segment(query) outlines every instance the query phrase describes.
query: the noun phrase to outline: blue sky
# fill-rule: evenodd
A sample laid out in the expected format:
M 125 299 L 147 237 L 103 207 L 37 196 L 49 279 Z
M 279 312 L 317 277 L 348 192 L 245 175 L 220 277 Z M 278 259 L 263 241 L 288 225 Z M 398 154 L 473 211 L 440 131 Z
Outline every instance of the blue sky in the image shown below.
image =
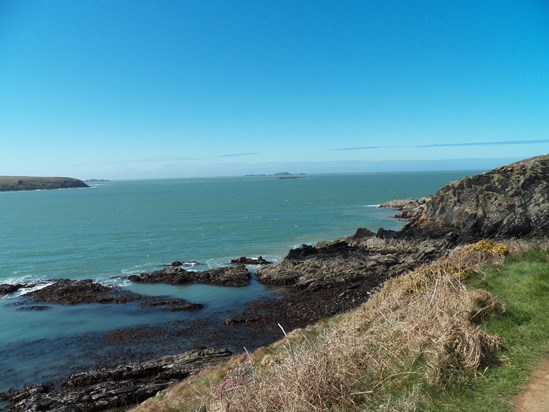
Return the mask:
M 546 0 L 488 1 L 206 1 L 101 1 L 22 1 L 0 0 L 0 175 L 61 175 L 85 178 L 146 178 L 271 173 L 287 170 L 306 173 L 485 168 L 549 152 L 549 4 Z

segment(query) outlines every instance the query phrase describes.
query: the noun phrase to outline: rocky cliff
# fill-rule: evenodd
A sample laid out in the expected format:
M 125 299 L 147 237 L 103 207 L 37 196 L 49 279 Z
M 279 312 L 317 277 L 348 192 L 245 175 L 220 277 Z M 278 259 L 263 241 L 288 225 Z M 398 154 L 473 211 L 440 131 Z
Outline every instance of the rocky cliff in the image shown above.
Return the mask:
M 9 176 L 0 176 L 0 191 L 17 191 L 40 190 L 58 189 L 67 188 L 78 188 L 89 187 L 87 184 L 80 180 L 72 178 L 62 177 L 31 177 Z
M 487 237 L 549 236 L 549 154 L 532 158 L 495 169 L 491 171 L 462 179 L 446 185 L 414 211 L 407 210 L 410 221 L 401 232 L 437 237 L 444 236 L 456 238 L 462 241 Z

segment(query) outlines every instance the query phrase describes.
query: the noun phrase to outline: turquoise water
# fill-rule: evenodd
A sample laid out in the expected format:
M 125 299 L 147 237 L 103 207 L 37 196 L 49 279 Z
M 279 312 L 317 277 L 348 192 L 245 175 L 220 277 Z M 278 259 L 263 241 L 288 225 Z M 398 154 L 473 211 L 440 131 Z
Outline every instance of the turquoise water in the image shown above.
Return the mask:
M 215 316 L 222 317 L 241 308 L 248 301 L 272 294 L 254 280 L 248 288 L 227 288 L 198 285 L 180 286 L 154 285 L 133 285 L 119 276 L 156 269 L 173 260 L 198 260 L 197 270 L 223 266 L 231 259 L 240 256 L 263 256 L 270 260 L 281 260 L 290 248 L 300 244 L 332 239 L 353 233 L 358 227 L 398 229 L 402 223 L 392 218 L 394 211 L 372 206 L 393 198 L 417 197 L 433 193 L 444 184 L 474 172 L 430 172 L 308 176 L 304 179 L 280 180 L 268 177 L 186 179 L 110 182 L 97 184 L 89 189 L 0 193 L 0 283 L 34 282 L 53 278 L 92 279 L 125 287 L 142 294 L 175 296 L 206 305 L 202 311 L 190 313 L 145 312 L 128 305 L 84 305 L 71 307 L 53 306 L 45 311 L 22 311 L 13 305 L 21 298 L 10 295 L 0 301 L 0 390 L 57 374 L 48 368 L 48 361 L 58 366 L 75 354 L 69 343 L 63 355 L 56 358 L 42 357 L 39 362 L 32 353 L 38 347 L 47 352 L 48 342 L 125 327 Z M 13 347 L 30 347 L 19 355 L 13 354 Z

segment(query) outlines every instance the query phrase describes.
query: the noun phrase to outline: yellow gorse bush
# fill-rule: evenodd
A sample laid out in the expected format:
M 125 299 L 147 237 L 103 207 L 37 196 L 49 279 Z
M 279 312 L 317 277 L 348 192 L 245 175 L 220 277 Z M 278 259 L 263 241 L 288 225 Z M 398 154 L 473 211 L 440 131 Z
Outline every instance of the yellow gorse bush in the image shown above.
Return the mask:
M 468 254 L 480 252 L 486 254 L 507 255 L 509 252 L 509 247 L 505 244 L 496 242 L 492 240 L 482 240 L 475 243 L 468 245 L 463 248 L 462 253 Z

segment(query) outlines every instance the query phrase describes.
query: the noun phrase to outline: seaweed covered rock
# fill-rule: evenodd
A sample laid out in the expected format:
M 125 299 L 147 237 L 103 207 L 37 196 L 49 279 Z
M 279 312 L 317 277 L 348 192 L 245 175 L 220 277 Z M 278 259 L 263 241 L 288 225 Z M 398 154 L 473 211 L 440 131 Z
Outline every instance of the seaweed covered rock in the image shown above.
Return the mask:
M 238 265 L 219 268 L 206 271 L 190 271 L 186 270 L 181 267 L 169 267 L 150 273 L 143 273 L 139 275 L 131 275 L 127 278 L 132 282 L 141 283 L 161 283 L 177 285 L 197 283 L 225 286 L 240 287 L 247 286 L 250 281 L 250 274 L 244 265 Z

